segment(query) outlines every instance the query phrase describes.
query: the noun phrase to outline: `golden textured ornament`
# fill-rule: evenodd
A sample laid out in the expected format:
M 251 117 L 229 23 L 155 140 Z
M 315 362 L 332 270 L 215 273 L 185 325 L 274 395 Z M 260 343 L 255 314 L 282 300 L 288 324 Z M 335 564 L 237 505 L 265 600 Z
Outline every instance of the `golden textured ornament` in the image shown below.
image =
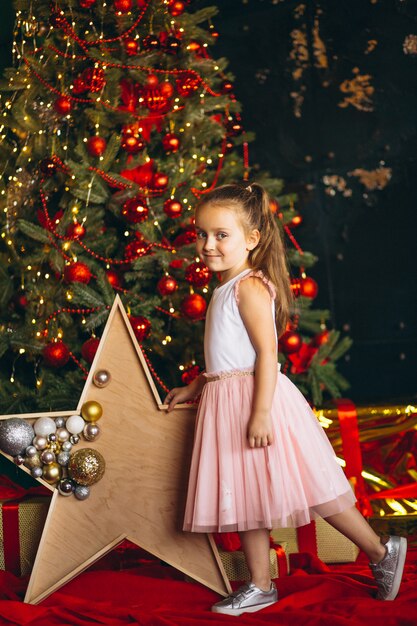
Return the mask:
M 82 417 L 88 422 L 94 422 L 100 419 L 102 415 L 103 411 L 102 406 L 97 401 L 91 400 L 86 402 L 82 405 L 81 412 Z
M 91 448 L 84 448 L 71 455 L 68 467 L 68 472 L 71 478 L 77 483 L 81 485 L 91 485 L 97 482 L 103 477 L 105 469 L 105 461 L 103 456 L 98 451 Z
M 51 463 L 43 466 L 42 478 L 50 484 L 53 484 L 60 480 L 62 476 L 62 468 L 56 461 Z

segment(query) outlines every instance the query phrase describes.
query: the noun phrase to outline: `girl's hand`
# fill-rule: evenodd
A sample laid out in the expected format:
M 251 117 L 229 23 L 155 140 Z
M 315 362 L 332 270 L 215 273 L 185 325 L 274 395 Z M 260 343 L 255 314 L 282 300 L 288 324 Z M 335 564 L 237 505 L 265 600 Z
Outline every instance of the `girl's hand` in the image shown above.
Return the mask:
M 168 412 L 172 411 L 176 404 L 186 402 L 192 400 L 196 397 L 195 391 L 192 387 L 192 385 L 187 385 L 189 386 L 175 388 L 171 389 L 164 400 L 164 404 L 168 404 Z
M 273 443 L 273 437 L 272 424 L 270 416 L 266 417 L 254 416 L 250 419 L 248 426 L 248 431 L 247 435 L 250 448 L 267 447 Z

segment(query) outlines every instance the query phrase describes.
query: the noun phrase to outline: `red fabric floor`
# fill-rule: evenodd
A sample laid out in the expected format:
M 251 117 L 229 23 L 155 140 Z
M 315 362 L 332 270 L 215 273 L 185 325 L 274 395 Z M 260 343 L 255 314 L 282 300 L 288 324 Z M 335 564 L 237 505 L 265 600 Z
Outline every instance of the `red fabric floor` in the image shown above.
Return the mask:
M 276 580 L 280 599 L 278 603 L 259 612 L 238 617 L 216 615 L 210 612 L 210 605 L 219 599 L 215 593 L 196 583 L 183 581 L 181 574 L 171 568 L 152 561 L 144 561 L 141 565 L 118 571 L 112 570 L 115 561 L 104 560 L 66 585 L 37 606 L 27 605 L 22 602 L 27 581 L 0 571 L 0 625 L 77 626 L 138 624 L 142 626 L 211 626 L 215 624 L 261 625 L 276 624 L 283 626 L 417 626 L 417 549 L 411 549 L 408 554 L 403 581 L 398 598 L 393 602 L 383 602 L 373 599 L 374 586 L 364 556 L 355 563 L 328 567 L 309 555 L 293 555 L 291 575 Z

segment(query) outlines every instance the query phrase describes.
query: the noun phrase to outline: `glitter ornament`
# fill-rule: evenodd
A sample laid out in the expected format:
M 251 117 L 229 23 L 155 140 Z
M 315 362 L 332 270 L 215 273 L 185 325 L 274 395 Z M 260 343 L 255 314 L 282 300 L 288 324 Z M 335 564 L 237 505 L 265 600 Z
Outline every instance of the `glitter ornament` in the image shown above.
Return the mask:
M 81 351 L 82 356 L 90 365 L 93 361 L 96 353 L 100 342 L 100 339 L 96 337 L 92 337 L 82 344 Z
M 61 478 L 62 474 L 62 468 L 58 463 L 54 462 L 43 466 L 42 471 L 42 478 L 50 484 L 54 484 Z
M 102 137 L 98 136 L 93 136 L 88 139 L 87 144 L 87 150 L 91 156 L 98 157 L 102 155 L 105 152 L 107 144 L 106 140 Z
M 87 90 L 93 93 L 100 92 L 104 87 L 106 83 L 104 70 L 100 68 L 88 68 L 83 71 L 81 75 L 81 80 L 87 85 Z
M 175 292 L 178 288 L 178 284 L 176 280 L 171 276 L 164 276 L 157 282 L 157 290 L 162 296 L 166 296 L 170 295 Z
M 52 418 L 48 417 L 41 417 L 36 420 L 34 424 L 34 430 L 35 434 L 40 436 L 47 437 L 53 433 L 55 433 L 57 428 L 55 422 Z
M 185 280 L 194 286 L 202 288 L 207 286 L 212 277 L 212 273 L 206 265 L 203 262 L 199 261 L 190 264 L 185 271 Z
M 89 486 L 96 483 L 103 477 L 105 470 L 105 461 L 103 456 L 98 451 L 91 448 L 83 448 L 72 454 L 68 465 L 68 471 L 69 475 L 77 484 Z
M 70 458 L 70 452 L 68 451 L 62 451 L 58 453 L 56 457 L 56 461 L 62 466 L 67 466 Z
M 141 196 L 137 196 L 134 198 L 132 198 L 126 201 L 123 206 L 121 211 L 121 215 L 130 223 L 135 223 L 133 224 L 144 222 L 148 217 L 149 210 L 147 204 L 146 199 Z
M 201 295 L 197 294 L 191 294 L 183 300 L 181 306 L 181 310 L 184 316 L 192 320 L 198 320 L 203 318 L 206 311 L 207 305 L 205 299 Z
M 94 422 L 99 420 L 103 414 L 103 410 L 101 405 L 98 401 L 91 400 L 84 403 L 81 408 L 81 414 L 86 422 Z
M 142 316 L 130 316 L 129 318 L 135 335 L 138 341 L 141 342 L 149 336 L 151 328 L 151 322 L 146 318 Z
M 92 422 L 85 425 L 83 432 L 83 436 L 85 440 L 90 441 L 94 441 L 100 436 L 101 432 L 100 427 L 94 422 Z
M 47 365 L 51 367 L 62 367 L 69 361 L 70 355 L 69 349 L 67 347 L 61 340 L 57 342 L 52 342 L 46 345 L 42 352 L 44 360 Z
M 83 418 L 79 415 L 71 415 L 66 421 L 66 426 L 67 432 L 68 430 L 71 435 L 77 435 L 82 432 L 83 429 L 85 425 L 85 422 Z
M 67 478 L 62 478 L 59 482 L 57 487 L 60 494 L 66 497 L 71 496 L 73 493 L 75 489 L 75 485 L 74 485 L 73 481 Z
M 75 497 L 80 501 L 85 500 L 90 496 L 90 488 L 86 485 L 76 485 L 74 492 Z
M 94 385 L 100 388 L 102 388 L 108 385 L 111 379 L 111 377 L 110 373 L 106 370 L 99 370 L 94 373 L 93 377 L 93 381 Z
M 24 466 L 29 469 L 33 469 L 35 467 L 42 467 L 42 461 L 40 456 L 38 452 L 36 450 L 36 453 L 30 457 L 26 456 L 24 460 Z
M 64 273 L 64 279 L 68 282 L 80 282 L 86 284 L 88 284 L 92 276 L 92 274 L 88 266 L 81 262 L 75 262 L 65 266 Z

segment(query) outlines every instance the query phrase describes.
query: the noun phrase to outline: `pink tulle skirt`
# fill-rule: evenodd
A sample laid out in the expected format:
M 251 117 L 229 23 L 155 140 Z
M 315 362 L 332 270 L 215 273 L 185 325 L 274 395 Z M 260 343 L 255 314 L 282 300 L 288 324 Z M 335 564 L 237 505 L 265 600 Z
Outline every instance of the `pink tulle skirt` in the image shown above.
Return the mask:
M 254 376 L 243 370 L 212 379 L 209 377 L 202 394 L 198 410 L 184 524 L 184 531 L 203 532 L 218 532 L 241 531 L 260 528 L 298 527 L 306 524 L 318 516 L 327 517 L 351 507 L 355 502 L 355 496 L 337 460 L 330 442 L 306 400 L 294 384 L 283 374 L 279 372 L 272 407 L 274 443 L 266 448 L 250 448 L 247 439 L 247 425 L 250 416 L 254 386 Z

